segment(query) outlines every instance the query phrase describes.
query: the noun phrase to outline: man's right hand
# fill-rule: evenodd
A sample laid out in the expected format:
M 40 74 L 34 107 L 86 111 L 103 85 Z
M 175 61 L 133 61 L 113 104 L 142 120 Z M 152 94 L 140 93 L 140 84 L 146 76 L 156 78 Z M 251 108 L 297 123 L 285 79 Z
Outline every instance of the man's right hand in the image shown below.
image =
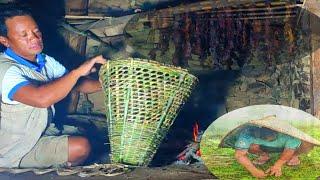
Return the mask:
M 259 169 L 257 169 L 251 172 L 252 176 L 256 177 L 257 178 L 265 178 L 267 175 L 265 172 Z
M 235 156 L 236 160 L 250 172 L 252 176 L 256 177 L 257 178 L 263 178 L 267 176 L 267 174 L 263 173 L 265 172 L 261 170 L 254 166 L 250 160 L 247 156 L 248 150 L 241 150 L 237 149 L 235 152 Z
M 106 63 L 106 59 L 103 58 L 102 55 L 100 55 L 88 60 L 85 62 L 75 70 L 79 73 L 80 76 L 85 76 L 95 71 L 94 64 L 104 64 Z

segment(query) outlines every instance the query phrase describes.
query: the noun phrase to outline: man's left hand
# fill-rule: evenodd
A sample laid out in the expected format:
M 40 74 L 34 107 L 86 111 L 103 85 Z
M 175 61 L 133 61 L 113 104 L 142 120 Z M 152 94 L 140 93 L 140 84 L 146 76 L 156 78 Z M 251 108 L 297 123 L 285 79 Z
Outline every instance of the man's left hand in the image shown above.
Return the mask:
M 280 177 L 282 175 L 281 166 L 273 165 L 275 166 L 271 166 L 266 172 L 266 174 L 268 174 L 272 176 L 273 175 L 277 177 Z

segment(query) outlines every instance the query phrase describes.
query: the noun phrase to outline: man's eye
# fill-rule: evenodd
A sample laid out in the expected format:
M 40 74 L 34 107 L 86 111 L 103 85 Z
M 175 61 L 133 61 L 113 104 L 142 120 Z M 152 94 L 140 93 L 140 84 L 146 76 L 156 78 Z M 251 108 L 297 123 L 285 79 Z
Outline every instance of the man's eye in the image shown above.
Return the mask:
M 33 31 L 36 33 L 38 33 L 41 32 L 37 29 Z

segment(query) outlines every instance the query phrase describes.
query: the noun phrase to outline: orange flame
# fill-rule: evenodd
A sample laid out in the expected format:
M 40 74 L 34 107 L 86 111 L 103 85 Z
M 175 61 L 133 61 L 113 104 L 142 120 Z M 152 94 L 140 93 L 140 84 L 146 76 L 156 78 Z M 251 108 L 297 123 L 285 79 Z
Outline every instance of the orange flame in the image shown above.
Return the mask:
M 199 131 L 199 126 L 197 122 L 196 122 L 193 127 L 193 134 L 194 142 L 196 142 L 200 143 L 198 139 Z M 197 157 L 198 156 L 202 156 L 201 155 L 200 147 L 196 152 Z
M 198 132 L 199 126 L 197 122 L 196 122 L 193 127 L 193 136 L 194 142 L 197 142 L 197 137 L 198 139 L 199 130 Z

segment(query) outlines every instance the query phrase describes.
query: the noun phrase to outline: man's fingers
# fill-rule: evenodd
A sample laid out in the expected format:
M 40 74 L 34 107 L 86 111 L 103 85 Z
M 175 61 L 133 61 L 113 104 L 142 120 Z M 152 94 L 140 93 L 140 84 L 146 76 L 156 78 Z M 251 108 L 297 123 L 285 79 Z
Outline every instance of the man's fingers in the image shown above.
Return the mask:
M 280 175 L 282 174 L 281 171 L 277 171 L 275 174 L 276 177 L 282 176 Z
M 98 60 L 100 61 L 97 63 L 104 64 L 105 64 L 107 60 L 103 58 Z
M 270 173 L 271 177 L 273 175 L 275 175 L 275 171 L 271 170 Z
M 94 61 L 95 63 L 104 64 L 106 63 L 106 59 L 102 57 L 104 56 L 100 55 L 96 57 L 95 56 Z
M 271 170 L 270 169 L 270 168 L 266 170 L 265 173 L 268 174 L 269 174 Z
M 264 174 L 260 176 L 260 178 L 264 178 L 267 177 L 267 174 Z
M 275 169 L 272 167 L 268 169 L 265 171 L 265 173 L 270 175 L 271 177 L 273 175 L 277 177 L 281 176 L 282 174 L 281 170 Z

